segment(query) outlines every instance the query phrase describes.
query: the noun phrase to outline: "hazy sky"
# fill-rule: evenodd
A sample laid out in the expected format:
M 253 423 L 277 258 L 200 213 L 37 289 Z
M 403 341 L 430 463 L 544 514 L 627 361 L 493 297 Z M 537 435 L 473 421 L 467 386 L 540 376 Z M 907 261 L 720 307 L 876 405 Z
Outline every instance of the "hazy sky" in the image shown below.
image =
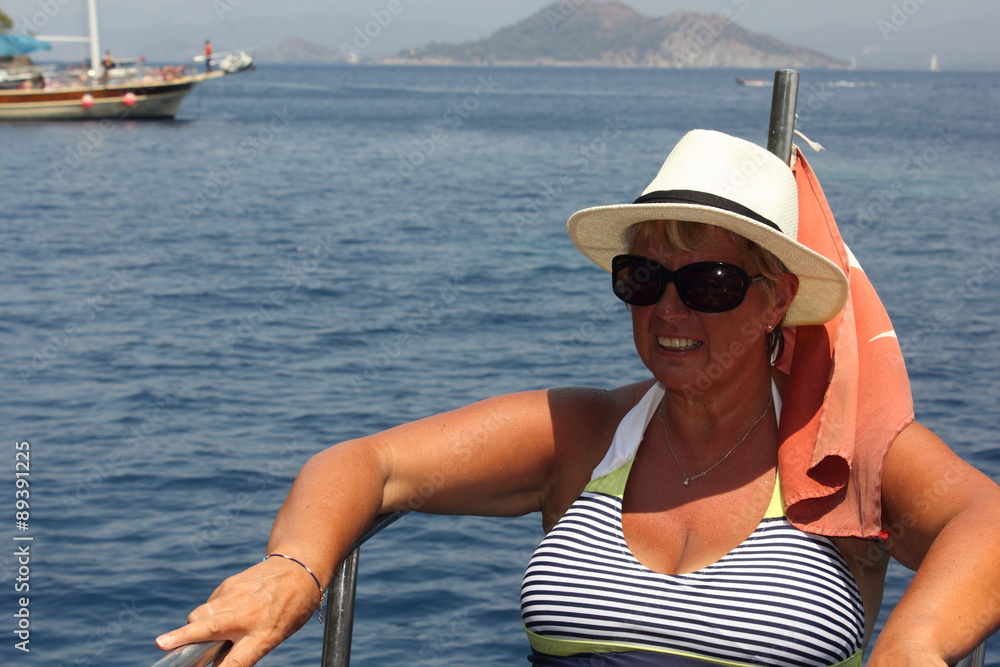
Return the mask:
M 103 43 L 113 47 L 115 42 L 126 42 L 118 50 L 135 48 L 161 38 L 192 43 L 192 49 L 207 36 L 224 48 L 249 48 L 272 45 L 290 34 L 334 47 L 379 15 L 386 17 L 390 8 L 397 10 L 371 46 L 371 55 L 376 56 L 434 41 L 459 42 L 481 38 L 500 28 L 524 18 L 551 4 L 552 0 L 101 0 L 99 4 Z M 768 33 L 790 42 L 800 32 L 806 37 L 799 44 L 823 34 L 819 28 L 835 22 L 852 23 L 874 43 L 885 39 L 884 27 L 893 23 L 901 29 L 887 38 L 916 34 L 964 19 L 979 19 L 969 26 L 991 23 L 994 34 L 1000 27 L 1000 4 L 995 0 L 715 0 L 700 2 L 676 0 L 624 0 L 626 4 L 647 15 L 658 16 L 685 9 L 717 14 L 729 9 L 735 22 L 750 30 Z M 14 20 L 16 33 L 34 26 L 43 34 L 81 34 L 84 0 L 0 0 L 0 8 Z M 562 0 L 567 8 L 582 0 Z

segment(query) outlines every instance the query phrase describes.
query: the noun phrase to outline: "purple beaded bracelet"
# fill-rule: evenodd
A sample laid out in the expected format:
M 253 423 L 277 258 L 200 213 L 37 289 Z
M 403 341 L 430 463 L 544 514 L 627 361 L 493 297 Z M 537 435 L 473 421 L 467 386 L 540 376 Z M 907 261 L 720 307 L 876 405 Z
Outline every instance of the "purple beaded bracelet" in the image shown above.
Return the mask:
M 322 586 L 318 578 L 315 574 L 309 567 L 299 560 L 293 557 L 279 553 L 272 553 L 265 556 L 262 560 L 262 562 L 273 556 L 284 558 L 293 562 L 305 569 L 314 580 L 320 592 L 321 596 L 318 608 L 319 615 L 318 620 L 323 623 L 323 608 L 326 598 L 326 591 Z

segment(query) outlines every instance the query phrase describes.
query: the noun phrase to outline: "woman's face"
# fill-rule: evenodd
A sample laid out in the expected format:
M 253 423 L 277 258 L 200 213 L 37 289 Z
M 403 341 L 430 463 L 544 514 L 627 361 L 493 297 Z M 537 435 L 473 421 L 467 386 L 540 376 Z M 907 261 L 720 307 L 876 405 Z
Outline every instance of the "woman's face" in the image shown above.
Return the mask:
M 766 340 L 767 326 L 777 326 L 794 297 L 798 281 L 791 273 L 776 282 L 774 302 L 770 304 L 762 292 L 760 282 L 752 283 L 743 301 L 736 308 L 718 313 L 704 313 L 689 308 L 680 299 L 675 285 L 671 281 L 657 303 L 649 306 L 631 306 L 634 342 L 640 357 L 656 379 L 670 389 L 681 392 L 692 399 L 723 387 L 756 387 L 769 367 Z M 701 248 L 694 251 L 670 250 L 657 239 L 638 242 L 631 253 L 655 260 L 668 269 L 675 270 L 694 262 L 719 261 L 736 265 L 752 276 L 758 273 L 758 267 L 745 265 L 740 247 L 725 230 L 711 226 Z

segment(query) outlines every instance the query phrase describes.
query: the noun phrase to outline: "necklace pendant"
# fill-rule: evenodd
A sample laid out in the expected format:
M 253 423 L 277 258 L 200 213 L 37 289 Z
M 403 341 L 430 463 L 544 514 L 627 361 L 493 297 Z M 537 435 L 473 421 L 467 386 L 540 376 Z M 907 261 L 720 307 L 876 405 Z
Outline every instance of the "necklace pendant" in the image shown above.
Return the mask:
M 768 402 L 763 411 L 757 419 L 746 432 L 741 439 L 734 444 L 720 459 L 703 471 L 691 477 L 687 476 L 683 469 L 670 441 L 667 425 L 663 418 L 662 412 L 663 404 L 662 402 L 656 413 L 659 420 L 663 428 L 665 440 L 671 454 L 681 473 L 685 478 L 683 485 L 688 486 L 690 481 L 699 479 L 718 466 L 730 456 L 747 438 L 766 415 L 772 404 L 773 400 L 769 397 Z

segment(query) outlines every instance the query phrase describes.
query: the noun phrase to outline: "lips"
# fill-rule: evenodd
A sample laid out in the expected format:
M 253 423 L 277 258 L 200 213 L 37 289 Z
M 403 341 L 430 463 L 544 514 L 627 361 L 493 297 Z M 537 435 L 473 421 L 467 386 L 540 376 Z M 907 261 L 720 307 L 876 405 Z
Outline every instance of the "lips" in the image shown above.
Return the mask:
M 702 342 L 685 338 L 657 336 L 657 341 L 660 347 L 668 351 L 680 352 L 693 350 L 701 346 Z

